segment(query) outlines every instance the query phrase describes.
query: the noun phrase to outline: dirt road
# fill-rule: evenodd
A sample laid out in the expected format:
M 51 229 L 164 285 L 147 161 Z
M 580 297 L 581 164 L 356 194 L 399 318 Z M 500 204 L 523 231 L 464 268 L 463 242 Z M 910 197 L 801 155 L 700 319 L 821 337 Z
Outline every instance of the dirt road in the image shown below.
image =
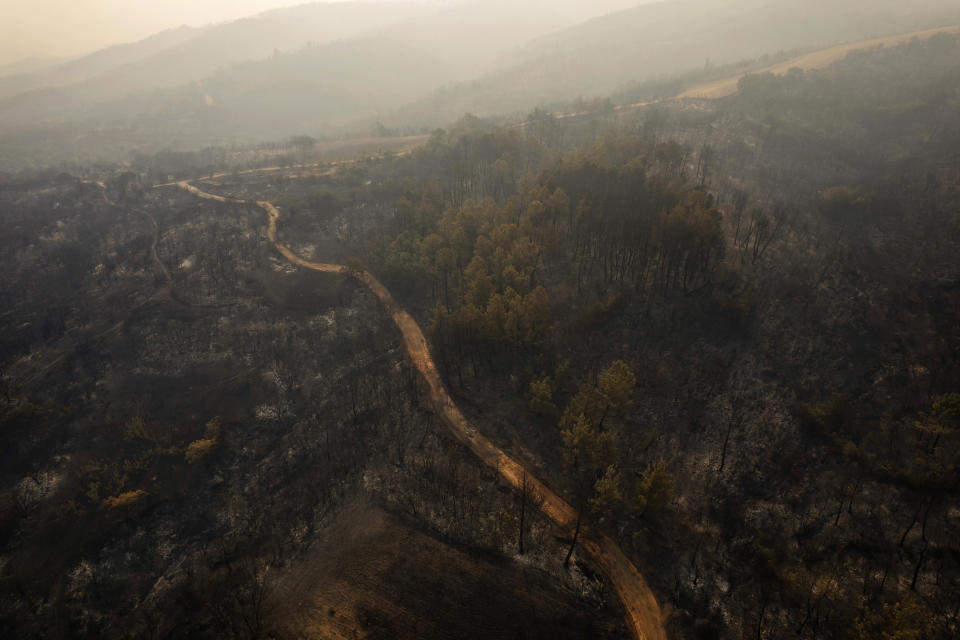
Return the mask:
M 269 215 L 268 238 L 280 254 L 296 266 L 321 272 L 353 275 L 378 297 L 402 333 L 406 352 L 427 383 L 431 402 L 457 439 L 513 486 L 519 489 L 525 475 L 527 484 L 542 498 L 542 511 L 559 526 L 572 535 L 577 518 L 576 510 L 515 460 L 503 452 L 474 428 L 458 409 L 447 391 L 430 353 L 428 344 L 418 324 L 394 299 L 388 290 L 367 271 L 350 269 L 343 265 L 306 261 L 277 240 L 277 230 L 281 212 L 269 201 L 253 202 L 207 193 L 185 181 L 160 186 L 177 186 L 201 198 L 229 204 L 256 205 Z M 584 526 L 581 530 L 580 546 L 609 578 L 622 605 L 634 636 L 639 640 L 661 640 L 666 638 L 661 609 L 643 577 L 615 542 L 601 532 Z M 824 68 L 841 59 L 852 51 L 876 46 L 900 44 L 914 38 L 928 38 L 940 32 L 960 32 L 960 27 L 952 26 L 837 46 L 801 56 L 751 73 L 768 72 L 782 74 L 795 67 L 807 70 Z M 672 98 L 614 107 L 618 111 L 646 106 L 680 98 L 721 98 L 735 93 L 743 74 L 698 85 Z M 351 161 L 337 163 L 301 165 L 294 167 L 271 167 L 237 172 L 242 174 L 326 167 L 328 173 Z M 577 117 L 582 113 L 555 114 L 559 118 Z M 217 173 L 209 178 L 225 177 L 234 173 Z
M 277 240 L 277 227 L 281 212 L 269 201 L 254 202 L 207 193 L 184 180 L 175 184 L 200 198 L 231 204 L 258 206 L 269 215 L 268 238 L 279 253 L 292 263 L 303 268 L 327 273 L 352 274 L 378 297 L 401 332 L 408 355 L 427 383 L 430 400 L 436 413 L 441 416 L 457 440 L 467 447 L 485 463 L 498 471 L 503 478 L 516 488 L 520 488 L 524 476 L 529 487 L 542 498 L 542 511 L 553 521 L 572 536 L 578 515 L 571 506 L 520 464 L 497 447 L 473 427 L 458 409 L 447 391 L 430 353 L 428 344 L 417 322 L 394 299 L 388 290 L 367 270 L 352 270 L 345 265 L 311 262 L 300 257 Z M 609 578 L 622 605 L 631 630 L 637 640 L 665 640 L 666 636 L 660 608 L 644 578 L 615 542 L 600 531 L 585 526 L 581 529 L 580 546 Z
M 214 173 L 195 180 L 210 180 L 228 177 L 233 177 L 253 174 L 283 172 L 297 173 L 312 169 L 324 169 L 319 175 L 325 175 L 333 172 L 344 166 L 355 165 L 364 159 L 342 159 L 342 160 L 262 167 L 242 170 L 236 170 Z M 415 148 L 428 140 L 430 136 L 410 136 L 402 138 L 404 144 L 394 149 L 387 150 L 384 155 L 373 156 L 380 158 L 388 156 L 393 157 L 401 157 L 409 155 Z M 180 182 L 175 181 L 168 183 L 155 185 L 156 187 L 165 186 L 181 186 Z

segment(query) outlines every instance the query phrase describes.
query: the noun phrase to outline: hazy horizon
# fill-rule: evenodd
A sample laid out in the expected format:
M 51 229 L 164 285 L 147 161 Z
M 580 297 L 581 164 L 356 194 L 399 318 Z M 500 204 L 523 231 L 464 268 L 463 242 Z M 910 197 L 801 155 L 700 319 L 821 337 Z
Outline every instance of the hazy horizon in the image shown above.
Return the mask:
M 505 6 L 538 5 L 549 8 L 556 27 L 565 24 L 555 22 L 558 16 L 566 16 L 569 24 L 640 5 L 665 0 L 596 0 L 590 3 L 567 2 L 556 6 L 546 0 L 524 0 L 520 3 L 497 0 L 488 3 L 478 0 L 172 0 L 163 4 L 139 0 L 84 0 L 83 4 L 64 0 L 8 0 L 0 11 L 0 66 L 11 67 L 5 73 L 23 73 L 44 65 L 44 62 L 78 58 L 112 46 L 137 42 L 159 33 L 184 26 L 196 28 L 232 22 L 274 10 L 316 4 L 342 5 L 347 4 L 371 5 L 396 4 L 442 9 L 473 5 L 490 6 L 491 13 L 502 12 Z
M 32 58 L 62 58 L 80 56 L 108 46 L 136 41 L 164 30 L 184 26 L 196 27 L 244 18 L 269 10 L 312 3 L 308 0 L 168 0 L 162 4 L 144 0 L 86 0 L 82 3 L 65 0 L 7 0 L 0 12 L 0 64 L 12 64 Z M 335 0 L 329 4 L 344 2 L 406 2 L 437 5 L 454 4 L 457 0 Z

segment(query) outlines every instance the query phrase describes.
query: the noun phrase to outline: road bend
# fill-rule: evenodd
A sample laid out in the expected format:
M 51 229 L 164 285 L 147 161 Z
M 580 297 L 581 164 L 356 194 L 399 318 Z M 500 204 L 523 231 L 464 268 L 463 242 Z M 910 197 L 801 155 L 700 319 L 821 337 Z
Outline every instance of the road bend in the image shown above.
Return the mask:
M 576 527 L 577 511 L 517 461 L 502 451 L 468 422 L 449 395 L 431 355 L 425 336 L 414 318 L 399 305 L 388 290 L 367 270 L 343 265 L 308 261 L 297 255 L 277 239 L 277 229 L 280 217 L 280 211 L 269 201 L 250 201 L 207 193 L 185 180 L 175 185 L 200 198 L 228 204 L 255 205 L 268 214 L 268 239 L 280 254 L 295 266 L 320 272 L 350 275 L 356 278 L 377 296 L 401 332 L 407 354 L 426 382 L 430 401 L 436 413 L 440 415 L 456 439 L 466 447 L 516 489 L 521 489 L 525 481 L 527 489 L 541 501 L 541 510 L 558 526 L 572 536 Z M 640 572 L 614 541 L 601 531 L 584 525 L 580 531 L 579 545 L 608 577 L 621 604 L 633 636 L 638 640 L 666 640 L 663 616 L 657 600 Z

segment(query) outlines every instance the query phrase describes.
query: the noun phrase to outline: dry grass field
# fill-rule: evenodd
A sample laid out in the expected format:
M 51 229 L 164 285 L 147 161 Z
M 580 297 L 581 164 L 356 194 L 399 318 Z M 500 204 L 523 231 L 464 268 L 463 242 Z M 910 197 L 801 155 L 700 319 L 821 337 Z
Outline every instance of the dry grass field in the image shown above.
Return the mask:
M 844 44 L 806 54 L 750 73 L 761 73 L 768 72 L 781 75 L 793 68 L 799 68 L 805 71 L 825 68 L 842 59 L 852 51 L 883 46 L 893 46 L 907 42 L 915 38 L 926 39 L 938 33 L 960 33 L 960 26 L 951 26 L 890 36 L 864 41 Z M 683 98 L 717 99 L 731 95 L 737 91 L 739 81 L 744 74 L 714 81 L 687 90 L 676 97 Z

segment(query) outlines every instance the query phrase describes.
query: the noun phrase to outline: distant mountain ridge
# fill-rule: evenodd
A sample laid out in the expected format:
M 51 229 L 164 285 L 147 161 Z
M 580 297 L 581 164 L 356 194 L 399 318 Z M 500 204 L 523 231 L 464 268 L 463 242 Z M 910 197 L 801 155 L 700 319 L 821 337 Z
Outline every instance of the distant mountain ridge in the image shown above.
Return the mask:
M 638 0 L 603 0 L 587 5 L 576 0 L 538 0 L 514 5 L 506 0 L 475 1 L 440 7 L 417 4 L 312 3 L 198 30 L 183 29 L 160 33 L 139 43 L 111 48 L 25 77 L 83 79 L 0 98 L 0 166 L 44 165 L 62 158 L 117 158 L 123 151 L 154 151 L 168 146 L 188 148 L 275 139 L 301 133 L 316 136 L 367 134 L 376 121 L 395 130 L 420 131 L 440 127 L 468 113 L 480 116 L 525 113 L 539 105 L 607 95 L 643 80 L 798 48 L 808 49 L 960 22 L 958 0 L 917 0 L 908 4 L 891 0 L 670 0 L 642 3 Z M 17 77 L 0 78 L 0 97 L 11 82 Z
M 223 66 L 264 58 L 276 52 L 297 50 L 311 42 L 322 43 L 352 37 L 415 15 L 423 9 L 417 5 L 401 3 L 314 3 L 266 12 L 249 18 L 200 28 L 182 27 L 161 32 L 138 42 L 110 47 L 37 73 L 0 79 L 0 99 L 10 98 L 31 90 L 56 89 L 65 107 L 72 108 L 95 101 L 103 102 L 133 93 L 174 86 L 201 79 Z M 25 104 L 35 104 L 32 97 L 20 95 L 18 100 Z
M 32 74 L 65 62 L 70 59 L 67 57 L 51 57 L 33 56 L 6 63 L 0 65 L 0 78 L 5 78 L 11 76 Z
M 289 64 L 284 57 L 313 59 L 315 52 L 301 50 L 308 45 L 320 46 L 340 40 L 360 39 L 368 50 L 379 46 L 373 35 L 406 51 L 418 50 L 438 63 L 424 66 L 419 53 L 411 57 L 422 62 L 401 72 L 410 77 L 424 94 L 439 85 L 491 69 L 501 53 L 514 49 L 530 38 L 573 24 L 600 11 L 620 8 L 643 0 L 599 0 L 589 6 L 575 0 L 535 0 L 517 5 L 503 0 L 490 0 L 438 8 L 414 3 L 312 3 L 266 12 L 253 17 L 206 28 L 195 33 L 186 28 L 158 34 L 138 43 L 109 48 L 52 70 L 40 77 L 26 78 L 39 88 L 11 95 L 0 78 L 0 131 L 100 117 L 122 105 L 136 105 L 149 95 L 151 101 L 166 99 L 155 91 L 170 89 L 169 99 L 181 104 L 187 85 L 201 81 L 214 81 L 235 65 L 262 62 L 274 57 L 284 67 L 290 88 Z M 305 86 L 316 85 L 310 69 L 302 66 L 300 82 Z M 415 98 L 406 92 L 399 92 L 392 107 Z M 361 52 L 362 47 L 351 48 L 360 58 L 377 55 L 374 51 Z M 423 74 L 429 68 L 450 70 L 427 78 Z M 245 67 L 269 74 L 268 67 Z M 342 60 L 343 66 L 354 66 L 350 60 Z
M 789 1 L 785 0 L 674 0 L 652 3 L 586 21 L 581 24 L 534 40 L 515 52 L 512 60 L 497 71 L 475 80 L 450 87 L 404 109 L 389 120 L 398 124 L 450 119 L 467 112 L 482 116 L 532 109 L 536 105 L 584 97 L 606 96 L 630 83 L 712 65 L 720 65 L 796 48 L 814 49 L 845 42 L 951 24 L 960 24 L 960 4 L 954 0 L 923 0 L 907 3 L 891 0 L 847 0 L 841 3 L 824 0 Z
M 40 68 L 36 71 L 0 78 L 0 100 L 26 91 L 82 82 L 123 65 L 131 64 L 187 41 L 197 36 L 204 30 L 184 27 L 162 31 L 147 38 L 133 43 L 115 45 L 62 63 Z

